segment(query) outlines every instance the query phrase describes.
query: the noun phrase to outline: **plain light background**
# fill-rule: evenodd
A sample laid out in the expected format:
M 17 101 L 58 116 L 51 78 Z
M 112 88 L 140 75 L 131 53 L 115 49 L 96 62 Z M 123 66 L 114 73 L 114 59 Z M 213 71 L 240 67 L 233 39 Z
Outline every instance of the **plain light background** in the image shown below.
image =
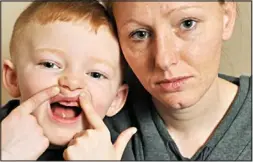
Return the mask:
M 251 75 L 251 2 L 238 2 L 238 17 L 233 35 L 231 39 L 224 44 L 222 58 L 221 60 L 220 73 L 224 73 L 229 75 L 238 76 L 242 74 Z M 2 45 L 1 51 L 2 53 L 2 61 L 7 58 L 9 58 L 9 44 L 13 26 L 18 16 L 22 11 L 31 2 L 2 2 L 2 18 L 1 16 L 2 24 Z M 2 86 L 1 91 L 2 95 L 1 101 L 2 105 L 6 103 L 11 98 L 6 91 L 1 81 Z

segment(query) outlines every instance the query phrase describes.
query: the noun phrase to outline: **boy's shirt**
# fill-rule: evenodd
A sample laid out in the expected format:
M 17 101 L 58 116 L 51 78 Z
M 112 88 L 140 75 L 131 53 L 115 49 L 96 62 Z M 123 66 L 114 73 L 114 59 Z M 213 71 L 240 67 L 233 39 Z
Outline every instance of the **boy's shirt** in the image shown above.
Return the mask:
M 59 149 L 54 148 L 54 149 L 49 148 L 36 160 L 41 161 L 55 160 L 64 161 L 63 156 L 63 154 L 64 148 L 57 148 Z M 4 119 L 5 118 L 9 115 L 11 111 L 15 109 L 20 104 L 19 100 L 10 100 L 7 104 L 0 109 L 0 121 L 2 122 Z

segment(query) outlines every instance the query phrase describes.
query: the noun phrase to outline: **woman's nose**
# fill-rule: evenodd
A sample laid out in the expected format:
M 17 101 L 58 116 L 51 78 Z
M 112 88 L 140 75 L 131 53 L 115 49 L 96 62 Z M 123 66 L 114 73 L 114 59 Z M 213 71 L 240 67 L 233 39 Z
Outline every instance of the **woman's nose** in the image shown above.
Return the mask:
M 161 69 L 164 71 L 165 71 L 169 70 L 170 66 L 174 64 L 177 64 L 179 60 L 177 51 L 176 47 L 177 48 L 175 43 L 172 38 L 171 39 L 169 35 L 164 36 L 164 34 L 156 39 L 154 55 L 155 55 L 155 65 L 156 67 Z
M 65 75 L 61 77 L 60 76 L 59 83 L 60 87 L 61 87 L 66 90 L 70 91 L 74 91 L 79 89 L 83 89 L 84 87 L 83 79 L 80 78 L 80 77 L 72 75 Z

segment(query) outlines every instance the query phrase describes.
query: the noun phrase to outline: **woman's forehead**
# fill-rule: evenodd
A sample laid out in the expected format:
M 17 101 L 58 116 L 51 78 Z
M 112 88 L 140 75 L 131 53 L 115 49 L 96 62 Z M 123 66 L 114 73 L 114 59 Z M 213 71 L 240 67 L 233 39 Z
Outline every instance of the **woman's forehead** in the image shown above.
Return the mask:
M 216 2 L 124 2 L 122 3 L 118 1 L 114 7 L 117 8 L 116 6 L 118 5 L 122 6 L 120 8 L 120 10 L 128 10 L 135 11 L 133 10 L 144 11 L 151 10 L 156 10 L 160 12 L 170 12 L 176 10 L 180 10 L 186 8 L 195 8 L 193 7 L 199 8 L 203 8 L 210 9 L 210 7 L 216 5 L 216 6 L 220 3 Z
M 209 3 L 207 2 L 161 2 L 158 4 L 161 12 L 165 12 L 165 13 L 169 11 L 170 12 L 174 11 L 175 10 L 180 10 L 190 8 L 204 8 L 210 5 L 210 1 Z
M 156 19 L 161 16 L 165 18 L 172 14 L 173 13 L 179 11 L 181 13 L 187 10 L 201 11 L 201 13 L 207 13 L 211 15 L 215 15 L 212 13 L 220 10 L 219 3 L 217 2 L 116 2 L 114 7 L 113 5 L 114 14 L 119 28 L 123 26 L 128 24 L 133 21 L 138 21 L 145 22 L 152 19 L 152 20 Z

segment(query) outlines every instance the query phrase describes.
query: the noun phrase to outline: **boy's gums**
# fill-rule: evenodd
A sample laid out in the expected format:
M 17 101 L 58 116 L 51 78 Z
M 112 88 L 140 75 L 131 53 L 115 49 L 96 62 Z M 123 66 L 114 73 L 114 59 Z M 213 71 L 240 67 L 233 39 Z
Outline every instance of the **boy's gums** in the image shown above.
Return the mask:
M 124 105 L 128 94 L 128 86 L 123 84 L 122 71 L 123 66 L 120 54 L 120 48 L 115 35 L 113 26 L 104 9 L 97 1 L 88 1 L 86 2 L 33 2 L 19 17 L 15 24 L 10 44 L 11 60 L 5 60 L 3 68 L 3 82 L 5 87 L 12 96 L 20 98 L 19 104 L 15 105 L 10 102 L 2 110 L 8 109 L 9 114 L 6 114 L 2 122 L 1 138 L 2 146 L 2 160 L 48 160 L 52 159 L 57 160 L 79 160 L 120 160 L 124 150 L 129 140 L 136 131 L 136 128 L 130 128 L 120 134 L 116 142 L 112 145 L 110 134 L 102 119 L 106 116 L 112 116 L 119 112 Z M 62 153 L 60 157 L 46 157 L 44 155 L 48 148 L 53 148 L 52 145 L 58 149 L 62 149 Z

